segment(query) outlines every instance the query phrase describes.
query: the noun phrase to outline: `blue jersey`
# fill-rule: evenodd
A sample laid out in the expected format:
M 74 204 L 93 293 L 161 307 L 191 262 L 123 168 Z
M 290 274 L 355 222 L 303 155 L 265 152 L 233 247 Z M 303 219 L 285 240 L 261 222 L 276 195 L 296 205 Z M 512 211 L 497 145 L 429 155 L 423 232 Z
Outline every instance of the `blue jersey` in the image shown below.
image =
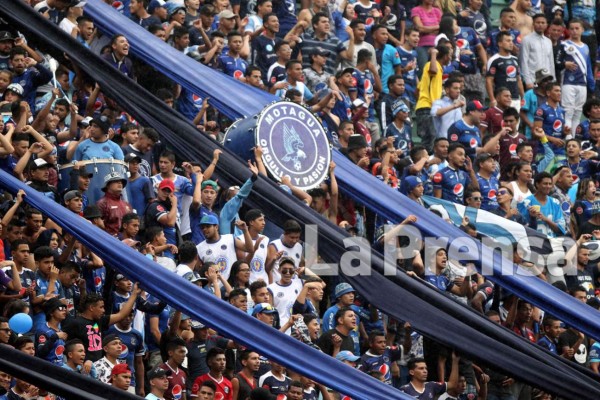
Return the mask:
M 457 142 L 462 144 L 465 148 L 467 157 L 468 155 L 473 161 L 476 156 L 476 149 L 481 146 L 481 139 L 478 127 L 469 125 L 462 119 L 460 119 L 451 125 L 448 129 L 447 136 L 450 143 Z
M 405 92 L 408 96 L 413 105 L 416 101 L 416 97 L 415 99 L 417 84 L 417 78 L 419 75 L 419 69 L 415 63 L 415 68 L 409 71 L 404 71 L 402 75 L 404 79 L 405 85 Z M 408 64 L 417 59 L 417 53 L 414 49 L 410 51 L 405 49 L 401 46 L 396 48 L 399 55 L 402 67 L 405 68 Z
M 378 10 L 379 6 L 374 2 L 370 2 L 369 6 L 366 6 L 359 2 L 355 2 L 354 5 L 354 10 L 356 15 L 355 18 L 359 20 L 364 21 L 366 27 L 372 27 L 375 23 L 375 19 L 371 14 L 373 10 Z
M 595 342 L 591 347 L 589 353 L 589 362 L 592 363 L 596 363 L 600 362 L 600 342 Z
M 460 71 L 466 74 L 475 74 L 478 69 L 477 56 L 476 52 L 477 50 L 477 46 L 481 45 L 481 41 L 473 29 L 469 27 L 460 27 L 458 33 L 456 33 L 454 37 L 456 45 L 460 51 L 459 66 Z
M 77 147 L 73 157 L 73 161 L 91 160 L 95 158 L 103 159 L 110 158 L 123 161 L 124 157 L 122 149 L 114 142 L 110 140 L 107 140 L 103 142 L 96 142 L 90 139 L 87 139 L 80 143 Z
M 260 35 L 254 39 L 252 43 L 252 51 L 251 64 L 256 66 L 261 69 L 262 76 L 266 78 L 270 66 L 277 61 L 277 56 L 274 51 L 275 45 L 281 40 L 277 38 L 271 39 L 264 35 Z
M 289 386 L 291 382 L 290 378 L 284 375 L 283 380 L 276 378 L 270 370 L 269 372 L 261 376 L 259 380 L 259 386 L 268 390 L 269 390 L 271 394 L 277 396 L 281 395 L 285 395 L 288 391 Z
M 401 347 L 394 346 L 386 348 L 383 354 L 379 355 L 375 355 L 368 351 L 361 357 L 360 364 L 360 370 L 366 373 L 373 371 L 377 371 L 383 374 L 385 384 L 392 385 L 391 367 L 391 363 L 400 359 L 403 351 Z
M 130 180 L 125 188 L 128 196 L 128 201 L 137 214 L 143 216 L 148 203 L 154 196 L 154 192 L 152 186 L 152 182 L 148 176 L 140 176 L 131 182 Z
M 569 40 L 561 42 L 557 56 L 557 62 L 560 67 L 563 67 L 562 72 L 562 84 L 564 85 L 587 86 L 590 91 L 595 90 L 595 82 L 593 74 L 589 48 L 586 44 L 582 43 L 580 46 Z M 573 71 L 564 67 L 566 62 L 573 62 L 576 64 L 577 68 Z
M 433 183 L 434 189 L 442 189 L 442 199 L 463 205 L 464 199 L 464 194 L 465 188 L 469 186 L 471 182 L 471 180 L 468 173 L 462 170 L 456 170 L 448 166 L 447 166 L 436 173 L 433 178 Z
M 533 195 L 529 195 L 523 202 L 517 204 L 518 210 L 523 216 L 525 220 L 530 226 L 548 237 L 553 238 L 559 236 L 546 223 L 539 220 L 532 221 L 530 218 L 528 208 L 532 206 L 540 206 L 540 210 L 543 215 L 548 218 L 556 224 L 557 224 L 562 234 L 565 234 L 567 230 L 563 212 L 559 200 L 548 196 L 545 204 L 543 206 Z
M 27 68 L 22 74 L 13 76 L 12 83 L 19 83 L 23 88 L 23 100 L 27 102 L 32 110 L 35 110 L 35 101 L 37 88 L 49 82 L 52 78 L 52 73 L 47 69 L 38 63 L 35 67 Z
M 481 210 L 490 211 L 498 207 L 497 197 L 497 193 L 499 186 L 499 180 L 493 173 L 488 180 L 478 174 L 477 175 L 480 190 L 482 197 Z
M 581 179 L 590 178 L 596 175 L 596 174 L 600 168 L 600 162 L 590 159 L 588 160 L 584 159 L 580 159 L 579 163 L 574 163 L 572 164 L 565 160 L 566 164 L 571 168 L 572 174 L 577 175 Z
M 589 132 L 590 123 L 588 119 L 584 120 L 586 121 L 583 121 L 577 126 L 575 134 L 575 138 L 579 139 L 581 141 L 587 141 L 591 139 Z
M 533 121 L 542 121 L 542 127 L 546 135 L 561 139 L 563 139 L 563 132 L 565 121 L 565 113 L 563 108 L 558 104 L 556 108 L 552 108 L 548 103 L 543 103 L 537 110 Z M 549 142 L 551 148 L 555 155 L 565 155 L 565 147 L 559 147 Z
M 150 324 L 150 320 L 154 318 L 158 318 L 158 328 L 161 333 L 165 331 L 168 327 L 168 323 L 171 309 L 170 310 L 170 306 L 166 306 L 161 312 L 157 314 L 151 313 L 147 313 L 146 317 L 145 326 L 145 341 L 147 345 L 147 348 L 150 352 L 159 350 L 159 345 L 152 334 Z M 147 300 L 151 302 L 157 302 L 160 300 L 149 294 Z
M 355 68 L 353 74 L 353 86 L 348 92 L 356 92 L 358 98 L 366 102 L 366 95 L 373 96 L 374 88 L 374 84 L 375 80 L 370 70 L 361 71 Z M 370 123 L 375 121 L 375 110 L 374 106 L 375 102 L 371 101 L 369 108 L 369 114 L 367 119 Z
M 57 331 L 46 324 L 37 329 L 35 335 L 36 356 L 57 365 L 62 366 L 63 362 L 64 344 L 65 344 L 64 340 L 60 339 L 57 334 Z
M 191 92 L 182 85 L 180 95 L 176 103 L 176 109 L 189 120 L 192 121 L 196 116 L 202 107 L 203 99 L 199 96 Z
M 99 268 L 88 268 L 82 269 L 82 275 L 86 282 L 86 287 L 87 293 L 103 294 L 103 289 L 105 281 L 106 275 L 106 268 L 103 266 Z
M 376 49 L 376 59 L 378 64 L 380 68 L 380 76 L 382 84 L 382 93 L 389 93 L 387 82 L 390 77 L 395 74 L 395 67 L 401 65 L 400 57 L 397 51 L 392 45 L 386 44 L 382 49 Z
M 496 28 L 491 31 L 489 37 L 487 51 L 489 55 L 493 55 L 498 53 L 499 51 L 497 40 L 497 35 L 501 32 L 500 28 Z M 513 39 L 514 44 L 519 50 L 521 46 L 522 37 L 521 39 L 520 31 L 509 27 L 508 31 Z
M 546 335 L 542 337 L 537 341 L 537 344 L 546 350 L 552 353 L 557 354 L 558 354 L 557 349 L 557 342 L 549 338 Z
M 385 137 L 389 137 L 391 136 L 395 138 L 394 143 L 394 147 L 403 151 L 403 155 L 407 155 L 409 154 L 413 144 L 412 141 L 412 129 L 411 125 L 406 121 L 401 129 L 398 128 L 395 123 L 391 123 L 387 128 L 385 133 Z
M 218 58 L 218 69 L 227 75 L 239 79 L 244 76 L 245 72 L 248 67 L 248 63 L 240 57 L 235 58 L 228 55 L 223 55 Z
M 50 282 L 50 280 L 43 276 L 39 269 L 36 273 L 36 280 L 35 297 L 48 295 L 48 289 Z M 40 328 L 46 323 L 46 316 L 43 311 L 37 312 L 34 311 L 33 316 L 33 330 Z M 61 285 L 58 279 L 55 283 L 55 287 L 52 293 L 56 295 L 60 300 Z
M 469 8 L 466 8 L 465 11 L 467 15 L 458 14 L 458 25 L 462 27 L 469 27 L 473 28 L 482 43 L 488 43 L 488 25 L 485 16 L 479 11 L 474 11 Z
M 343 92 L 339 92 L 342 98 L 342 101 L 336 100 L 335 104 L 331 112 L 335 115 L 339 117 L 341 121 L 351 120 L 352 116 L 352 111 L 351 113 L 352 105 L 352 101 L 350 97 Z
M 417 391 L 411 383 L 400 387 L 400 391 L 401 391 L 417 399 L 422 400 L 437 398 L 436 396 L 446 392 L 446 383 L 430 382 L 425 383 L 423 392 Z
M 144 356 L 146 352 L 146 348 L 142 334 L 138 330 L 131 328 L 127 331 L 123 331 L 119 329 L 114 325 L 108 329 L 108 333 L 116 334 L 120 339 L 122 343 L 121 348 L 121 354 L 118 358 L 121 362 L 125 362 L 129 367 L 132 373 L 130 386 L 134 387 L 136 386 L 135 375 L 135 357 L 140 356 Z

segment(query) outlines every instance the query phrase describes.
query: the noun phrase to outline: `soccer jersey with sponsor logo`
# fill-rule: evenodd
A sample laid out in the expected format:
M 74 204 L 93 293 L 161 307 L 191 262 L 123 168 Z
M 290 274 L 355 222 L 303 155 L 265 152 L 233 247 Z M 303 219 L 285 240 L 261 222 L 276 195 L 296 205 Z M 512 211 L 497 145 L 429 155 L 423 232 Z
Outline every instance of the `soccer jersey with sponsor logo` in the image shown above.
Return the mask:
M 471 181 L 468 173 L 462 170 L 456 170 L 449 166 L 447 166 L 436 173 L 433 178 L 434 189 L 442 189 L 442 199 L 456 203 L 463 204 L 465 188 L 470 185 Z
M 391 363 L 401 359 L 403 351 L 402 346 L 395 346 L 386 348 L 383 354 L 379 355 L 374 354 L 368 351 L 361 357 L 360 364 L 360 370 L 368 373 L 372 371 L 377 371 L 383 374 L 385 384 L 392 385 L 391 367 Z
M 477 174 L 478 181 L 481 195 L 482 195 L 481 209 L 484 210 L 489 211 L 498 207 L 497 196 L 498 189 L 499 185 L 499 181 L 496 176 L 492 175 L 487 179 Z
M 506 87 L 510 90 L 513 99 L 519 99 L 519 94 L 518 81 L 520 78 L 520 69 L 517 58 L 511 55 L 507 56 L 501 56 L 500 54 L 496 54 L 488 59 L 487 70 L 487 76 L 493 77 L 495 88 Z
M 233 390 L 231 381 L 223 376 L 222 376 L 220 380 L 215 379 L 210 373 L 202 375 L 196 379 L 192 388 L 191 397 L 198 397 L 198 393 L 202 383 L 206 381 L 212 380 L 215 384 L 217 388 L 214 398 L 216 400 L 233 400 Z
M 169 366 L 168 363 L 165 363 L 160 366 L 160 368 L 167 371 L 170 370 L 172 375 L 167 376 L 169 383 L 168 389 L 164 394 L 164 398 L 167 400 L 178 400 L 182 398 L 183 394 L 186 389 L 187 376 L 186 372 L 179 368 L 174 369 Z
M 476 149 L 481 146 L 481 139 L 479 130 L 477 126 L 468 125 L 462 118 L 451 125 L 448 129 L 448 138 L 450 143 L 457 142 L 464 145 L 467 154 L 473 161 L 476 156 Z
M 547 102 L 539 106 L 534 117 L 534 121 L 542 121 L 542 128 L 546 135 L 556 138 L 563 139 L 564 131 L 563 131 L 565 123 L 565 113 L 563 108 L 559 105 L 555 107 L 550 106 Z M 550 146 L 555 155 L 565 155 L 565 147 L 559 147 L 551 143 Z
M 460 51 L 459 66 L 460 71 L 467 74 L 476 74 L 478 69 L 476 51 L 481 42 L 475 31 L 469 27 L 459 27 L 459 31 L 454 37 L 456 45 Z

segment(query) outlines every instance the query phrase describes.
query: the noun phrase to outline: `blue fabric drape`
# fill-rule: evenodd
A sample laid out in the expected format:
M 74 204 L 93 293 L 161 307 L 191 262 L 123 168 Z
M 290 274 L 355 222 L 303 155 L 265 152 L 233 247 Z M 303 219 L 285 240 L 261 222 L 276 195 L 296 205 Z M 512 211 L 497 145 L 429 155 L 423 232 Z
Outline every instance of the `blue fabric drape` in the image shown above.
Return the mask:
M 345 276 L 346 280 L 382 311 L 398 319 L 411 321 L 422 333 L 459 350 L 469 357 L 545 389 L 569 398 L 597 398 L 600 393 L 598 383 L 586 372 L 530 344 L 503 328 L 490 322 L 439 293 L 399 272 L 394 276 L 385 277 L 377 271 L 383 271 L 383 261 L 379 255 L 373 254 L 371 259 L 374 269 L 370 276 Z M 55 55 L 65 52 L 99 83 L 107 94 L 127 107 L 128 111 L 138 120 L 157 129 L 165 141 L 184 158 L 210 163 L 212 150 L 219 146 L 199 133 L 170 108 L 153 100 L 151 95 L 123 76 L 115 73 L 110 67 L 65 34 L 32 13 L 28 6 L 18 3 L 0 4 L 8 18 L 28 33 L 55 47 L 47 49 Z M 73 233 L 88 246 L 135 279 L 139 279 L 151 292 L 158 288 L 162 299 L 208 323 L 236 340 L 240 339 L 241 326 L 247 321 L 234 313 L 237 322 L 233 331 L 222 328 L 231 316 L 228 306 L 221 303 L 211 305 L 214 309 L 203 307 L 205 303 L 188 304 L 189 296 L 181 297 L 181 287 L 161 281 L 162 275 L 144 273 L 145 265 L 128 253 L 116 254 L 114 242 L 106 246 L 96 240 L 99 235 L 86 236 L 84 230 Z M 269 217 L 278 224 L 289 218 L 294 218 L 304 223 L 319 225 L 320 252 L 328 262 L 338 261 L 345 250 L 340 230 L 294 199 L 278 190 L 273 183 L 260 177 L 249 199 L 269 211 Z M 324 363 L 336 374 L 306 374 L 311 377 L 360 399 L 404 398 L 397 393 L 390 394 L 361 381 L 343 372 L 343 379 L 340 379 L 339 364 L 328 364 L 329 360 Z M 267 329 L 268 345 L 264 352 L 259 336 L 251 338 L 252 346 L 267 356 L 304 373 L 301 368 L 312 368 L 321 361 L 305 350 L 302 359 L 272 352 L 274 348 L 288 348 L 288 343 L 274 341 L 281 335 Z M 247 179 L 249 174 L 236 157 L 225 151 L 216 170 L 223 181 L 232 184 L 239 184 Z M 66 211 L 40 201 L 37 205 L 47 212 L 69 230 L 75 231 L 73 216 Z M 340 157 L 341 170 L 352 171 L 360 181 L 361 189 L 371 178 L 367 175 L 358 174 L 355 167 L 350 168 Z M 20 186 L 3 175 L 0 180 L 3 186 L 15 189 Z M 117 24 L 133 43 L 140 39 L 128 33 L 127 25 Z M 218 92 L 230 92 L 226 81 Z M 249 325 L 245 332 L 254 332 L 253 327 Z M 388 192 L 377 192 L 383 199 Z M 240 341 L 244 343 L 250 339 L 242 336 Z
M 256 90 L 203 66 L 157 39 L 140 27 L 127 19 L 99 0 L 91 0 L 86 6 L 85 11 L 93 18 L 100 29 L 110 34 L 118 32 L 126 32 L 133 51 L 136 55 L 191 91 L 201 91 L 204 95 L 229 105 L 236 105 L 236 111 L 231 116 L 247 116 L 260 111 L 268 103 L 276 98 L 263 92 L 256 95 Z M 336 172 L 340 189 L 353 198 L 393 222 L 398 223 L 411 214 L 418 216 L 420 221 L 416 225 L 424 236 L 444 236 L 450 238 L 467 237 L 463 232 L 453 226 L 442 224 L 440 220 L 409 200 L 399 192 L 392 190 L 384 184 L 364 171 L 360 171 L 338 151 L 333 151 L 333 158 L 337 165 Z M 579 302 L 542 281 L 522 276 L 502 276 L 499 272 L 489 279 L 501 285 L 596 339 L 600 341 L 600 319 L 595 318 L 596 311 Z M 481 269 L 491 270 L 489 262 L 493 261 L 496 266 L 501 265 L 501 260 L 497 255 L 484 266 L 478 262 L 474 263 Z M 230 108 L 226 107 L 222 110 L 229 116 Z M 244 108 L 247 103 L 251 104 Z

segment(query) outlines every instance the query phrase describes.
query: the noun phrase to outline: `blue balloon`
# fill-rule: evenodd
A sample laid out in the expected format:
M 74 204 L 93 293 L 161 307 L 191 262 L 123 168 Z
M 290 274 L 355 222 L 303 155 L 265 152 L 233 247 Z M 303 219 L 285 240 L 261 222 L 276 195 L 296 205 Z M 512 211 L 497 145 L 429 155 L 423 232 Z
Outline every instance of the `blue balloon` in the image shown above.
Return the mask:
M 12 331 L 18 334 L 23 334 L 28 332 L 31 330 L 33 323 L 32 318 L 27 314 L 23 313 L 19 313 L 10 318 L 9 322 L 9 326 Z

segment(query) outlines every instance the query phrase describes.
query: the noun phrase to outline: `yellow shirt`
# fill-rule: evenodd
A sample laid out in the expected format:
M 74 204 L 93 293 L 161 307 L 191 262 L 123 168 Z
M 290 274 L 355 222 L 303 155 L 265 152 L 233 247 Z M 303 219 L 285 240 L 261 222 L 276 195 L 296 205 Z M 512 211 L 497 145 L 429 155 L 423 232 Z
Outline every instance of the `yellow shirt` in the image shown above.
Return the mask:
M 423 108 L 431 108 L 433 101 L 440 99 L 442 95 L 443 77 L 443 69 L 440 63 L 436 61 L 437 65 L 437 71 L 436 75 L 430 75 L 429 72 L 430 62 L 426 63 L 423 69 L 423 73 L 419 85 L 419 97 L 416 106 L 416 110 Z

